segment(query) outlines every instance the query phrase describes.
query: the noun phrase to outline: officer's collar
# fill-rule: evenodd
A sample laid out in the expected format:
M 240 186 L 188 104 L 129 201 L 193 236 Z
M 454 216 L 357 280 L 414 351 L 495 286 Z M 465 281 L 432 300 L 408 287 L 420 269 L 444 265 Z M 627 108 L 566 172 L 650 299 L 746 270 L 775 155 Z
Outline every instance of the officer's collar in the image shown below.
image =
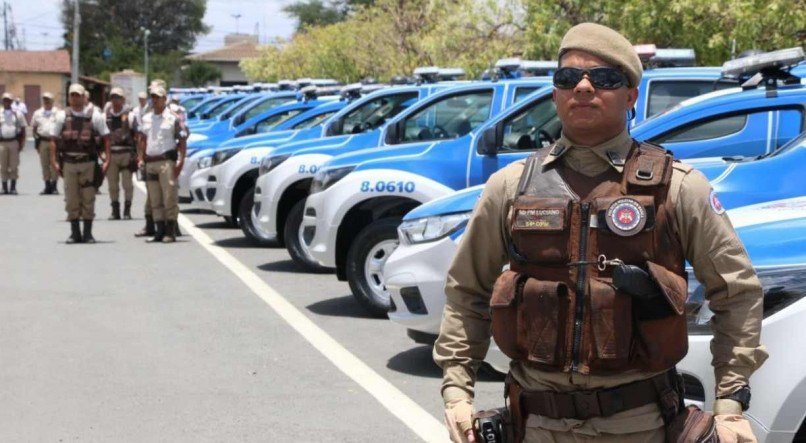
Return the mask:
M 619 173 L 623 172 L 625 161 L 628 154 L 633 145 L 633 141 L 626 127 L 619 135 L 601 144 L 591 147 L 577 144 L 566 137 L 564 132 L 541 164 L 548 165 L 561 157 L 572 149 L 588 149 L 607 162 Z

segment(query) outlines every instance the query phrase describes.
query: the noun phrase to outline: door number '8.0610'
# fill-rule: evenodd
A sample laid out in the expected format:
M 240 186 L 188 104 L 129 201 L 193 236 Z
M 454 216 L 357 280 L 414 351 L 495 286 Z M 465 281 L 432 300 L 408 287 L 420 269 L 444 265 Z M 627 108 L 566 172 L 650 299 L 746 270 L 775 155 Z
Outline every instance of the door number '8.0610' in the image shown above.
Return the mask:
M 411 181 L 404 182 L 402 181 L 378 181 L 373 184 L 371 181 L 363 181 L 360 188 L 361 192 L 369 193 L 374 192 L 387 192 L 412 193 L 415 189 L 415 183 Z

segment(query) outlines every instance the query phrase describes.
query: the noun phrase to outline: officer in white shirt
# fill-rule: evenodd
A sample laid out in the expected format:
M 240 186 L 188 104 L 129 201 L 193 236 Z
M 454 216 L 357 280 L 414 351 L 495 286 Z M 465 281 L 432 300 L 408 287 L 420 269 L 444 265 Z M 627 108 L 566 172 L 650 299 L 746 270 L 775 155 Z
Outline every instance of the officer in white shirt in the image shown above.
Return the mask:
M 23 113 L 13 109 L 12 105 L 14 97 L 9 93 L 2 94 L 2 102 L 3 108 L 0 114 L 0 178 L 2 181 L 2 188 L 3 194 L 17 194 L 16 186 L 16 182 L 18 178 L 19 156 L 19 152 L 23 149 L 26 135 L 25 130 L 27 123 Z M 12 184 L 9 189 L 9 179 Z
M 43 195 L 58 194 L 57 186 L 58 174 L 56 170 L 50 162 L 50 145 L 51 141 L 58 137 L 57 126 L 60 128 L 64 121 L 64 114 L 61 110 L 54 106 L 54 97 L 52 93 L 45 91 L 42 95 L 42 102 L 43 106 L 35 111 L 31 120 L 33 136 L 35 141 L 35 148 L 39 154 L 43 177 L 45 184 L 44 190 L 39 195 Z

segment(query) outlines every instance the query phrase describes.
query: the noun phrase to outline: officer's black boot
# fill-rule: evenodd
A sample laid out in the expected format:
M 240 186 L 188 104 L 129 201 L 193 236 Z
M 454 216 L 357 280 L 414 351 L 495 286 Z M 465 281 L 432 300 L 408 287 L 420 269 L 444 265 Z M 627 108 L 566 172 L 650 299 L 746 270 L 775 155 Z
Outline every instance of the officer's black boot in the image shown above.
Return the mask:
M 70 220 L 71 228 L 71 235 L 66 241 L 67 244 L 80 243 L 83 241 L 81 233 L 79 224 L 79 220 Z
M 132 219 L 131 214 L 131 208 L 132 202 L 130 201 L 125 201 L 124 204 L 123 220 L 130 220 Z
M 47 195 L 51 194 L 51 182 L 47 180 L 46 179 L 44 189 L 40 193 L 40 195 Z
M 119 220 L 121 219 L 120 210 L 120 203 L 117 201 L 113 201 L 112 203 L 111 201 L 112 212 L 109 218 L 107 219 L 112 220 Z
M 58 195 L 59 194 L 57 186 L 57 180 L 54 180 L 50 182 L 51 184 L 51 194 L 56 195 Z
M 165 237 L 166 221 L 155 221 L 155 233 L 153 238 L 147 240 L 147 242 L 152 243 L 157 243 L 162 242 Z
M 6 181 L 2 181 L 2 186 L 3 194 L 7 194 L 9 193 L 8 186 L 8 182 Z
M 166 230 L 164 238 L 162 240 L 163 243 L 172 243 L 176 241 L 176 228 L 177 224 L 175 220 L 166 220 Z
M 92 244 L 96 243 L 96 242 L 92 234 L 92 228 L 93 220 L 84 220 L 83 228 L 83 239 L 84 243 L 88 243 Z
M 11 180 L 10 193 L 10 194 L 15 195 L 17 194 L 16 185 L 16 180 Z
M 135 237 L 141 237 L 152 236 L 155 234 L 155 230 L 154 221 L 152 216 L 145 216 L 145 225 L 143 229 L 135 234 Z

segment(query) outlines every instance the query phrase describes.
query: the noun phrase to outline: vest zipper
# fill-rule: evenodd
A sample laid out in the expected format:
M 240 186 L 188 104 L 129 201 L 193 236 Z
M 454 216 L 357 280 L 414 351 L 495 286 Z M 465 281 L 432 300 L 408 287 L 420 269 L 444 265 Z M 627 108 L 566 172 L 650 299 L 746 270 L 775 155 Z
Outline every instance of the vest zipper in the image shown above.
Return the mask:
M 575 373 L 578 368 L 582 329 L 584 305 L 584 295 L 587 267 L 583 265 L 578 267 L 578 273 L 576 285 L 575 304 L 575 314 L 573 338 L 572 359 L 572 369 Z M 581 209 L 579 255 L 578 259 L 582 261 L 586 260 L 587 254 L 587 244 L 589 228 L 589 221 L 590 203 L 581 203 Z

